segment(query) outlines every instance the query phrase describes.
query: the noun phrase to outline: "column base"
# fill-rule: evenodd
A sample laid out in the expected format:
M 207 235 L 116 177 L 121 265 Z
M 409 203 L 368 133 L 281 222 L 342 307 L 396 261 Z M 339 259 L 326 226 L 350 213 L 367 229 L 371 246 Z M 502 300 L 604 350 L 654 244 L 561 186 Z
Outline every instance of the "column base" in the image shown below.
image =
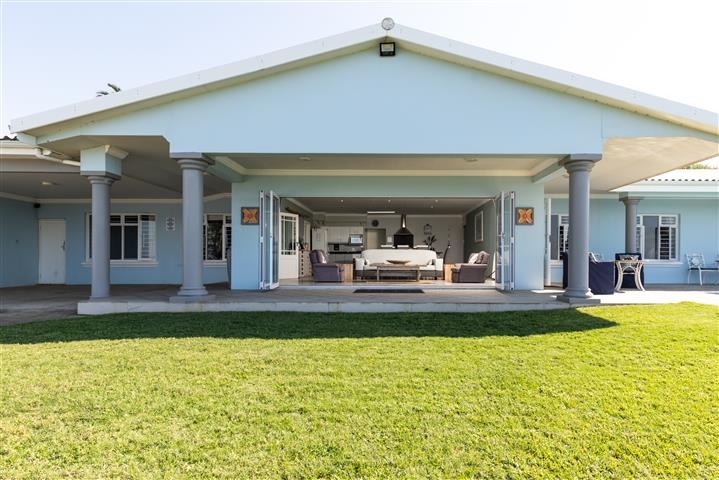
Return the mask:
M 170 297 L 170 302 L 176 303 L 189 302 L 204 302 L 211 301 L 215 299 L 215 295 L 209 295 L 205 287 L 195 288 L 187 288 L 181 287 L 176 296 Z
M 202 302 L 207 302 L 215 300 L 216 296 L 207 294 L 209 295 L 182 296 L 179 295 L 170 297 L 169 302 L 172 303 L 179 303 Z
M 557 301 L 558 301 L 572 305 L 597 305 L 601 303 L 600 299 L 592 297 L 591 293 L 587 294 L 587 296 L 568 296 L 566 292 L 556 297 Z

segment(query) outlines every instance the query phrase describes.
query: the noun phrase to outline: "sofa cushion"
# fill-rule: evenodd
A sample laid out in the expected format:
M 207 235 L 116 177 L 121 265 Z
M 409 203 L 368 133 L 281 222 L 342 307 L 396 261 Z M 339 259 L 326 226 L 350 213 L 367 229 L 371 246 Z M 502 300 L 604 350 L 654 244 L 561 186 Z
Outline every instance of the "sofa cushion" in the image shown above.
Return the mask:
M 431 269 L 435 269 L 437 264 L 437 255 L 435 251 L 424 249 L 369 249 L 362 252 L 362 262 L 358 261 L 354 263 L 356 268 L 362 263 L 362 267 L 365 268 L 378 264 L 384 264 L 389 263 L 389 260 L 408 260 L 410 265 L 420 265 L 422 270 L 426 268 Z

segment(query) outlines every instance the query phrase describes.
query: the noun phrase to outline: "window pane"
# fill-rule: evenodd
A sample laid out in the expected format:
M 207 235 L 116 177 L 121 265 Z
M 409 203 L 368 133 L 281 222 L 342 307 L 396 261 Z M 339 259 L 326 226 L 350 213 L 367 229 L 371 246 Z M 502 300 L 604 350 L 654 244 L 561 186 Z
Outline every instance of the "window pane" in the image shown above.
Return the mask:
M 671 260 L 675 258 L 675 252 L 676 230 L 674 227 L 659 227 L 659 258 L 663 260 Z
M 138 222 L 138 216 L 136 215 L 126 215 L 124 221 L 125 224 L 137 224 Z
M 87 232 L 88 230 L 87 243 L 88 254 L 87 258 L 90 259 L 92 258 L 92 216 L 88 214 L 87 221 Z
M 559 228 L 558 222 L 559 220 L 558 215 L 551 215 L 550 238 L 550 258 L 553 260 L 559 260 L 559 240 L 558 242 Z
M 121 215 L 111 215 L 110 218 L 110 222 L 114 224 L 120 224 L 121 222 Z
M 125 226 L 124 245 L 124 259 L 130 259 L 134 260 L 138 259 L 138 226 Z
M 208 218 L 206 230 L 206 251 L 205 260 L 222 260 L 222 240 L 223 222 L 222 215 L 208 215 Z
M 155 215 L 143 215 L 141 218 L 141 253 L 140 257 L 143 259 L 155 259 L 155 244 L 156 230 Z
M 645 259 L 659 259 L 659 254 L 658 249 L 659 241 L 658 222 L 659 218 L 655 215 L 645 215 L 642 219 L 644 227 L 645 238 L 644 247 L 645 249 L 643 257 Z
M 122 259 L 122 227 L 120 226 L 114 225 L 110 227 L 110 258 L 114 260 Z

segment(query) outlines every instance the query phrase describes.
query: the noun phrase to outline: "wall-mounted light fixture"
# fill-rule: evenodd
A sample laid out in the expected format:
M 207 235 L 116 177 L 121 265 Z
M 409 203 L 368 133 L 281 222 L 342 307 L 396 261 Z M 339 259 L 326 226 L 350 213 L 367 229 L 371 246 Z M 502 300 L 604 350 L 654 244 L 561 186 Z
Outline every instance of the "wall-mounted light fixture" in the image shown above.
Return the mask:
M 395 56 L 395 42 L 381 42 L 379 45 L 379 53 L 381 57 L 390 56 Z

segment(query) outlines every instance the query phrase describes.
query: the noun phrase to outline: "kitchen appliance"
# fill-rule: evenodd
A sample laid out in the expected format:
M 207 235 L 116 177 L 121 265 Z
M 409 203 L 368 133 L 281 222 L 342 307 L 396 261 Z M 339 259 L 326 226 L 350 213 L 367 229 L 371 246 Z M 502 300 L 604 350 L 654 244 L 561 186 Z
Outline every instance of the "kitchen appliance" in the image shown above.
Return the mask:
M 414 236 L 406 227 L 406 215 L 402 213 L 401 218 L 401 226 L 399 230 L 393 235 L 393 243 L 396 249 L 399 246 L 407 246 L 410 248 L 414 248 Z

